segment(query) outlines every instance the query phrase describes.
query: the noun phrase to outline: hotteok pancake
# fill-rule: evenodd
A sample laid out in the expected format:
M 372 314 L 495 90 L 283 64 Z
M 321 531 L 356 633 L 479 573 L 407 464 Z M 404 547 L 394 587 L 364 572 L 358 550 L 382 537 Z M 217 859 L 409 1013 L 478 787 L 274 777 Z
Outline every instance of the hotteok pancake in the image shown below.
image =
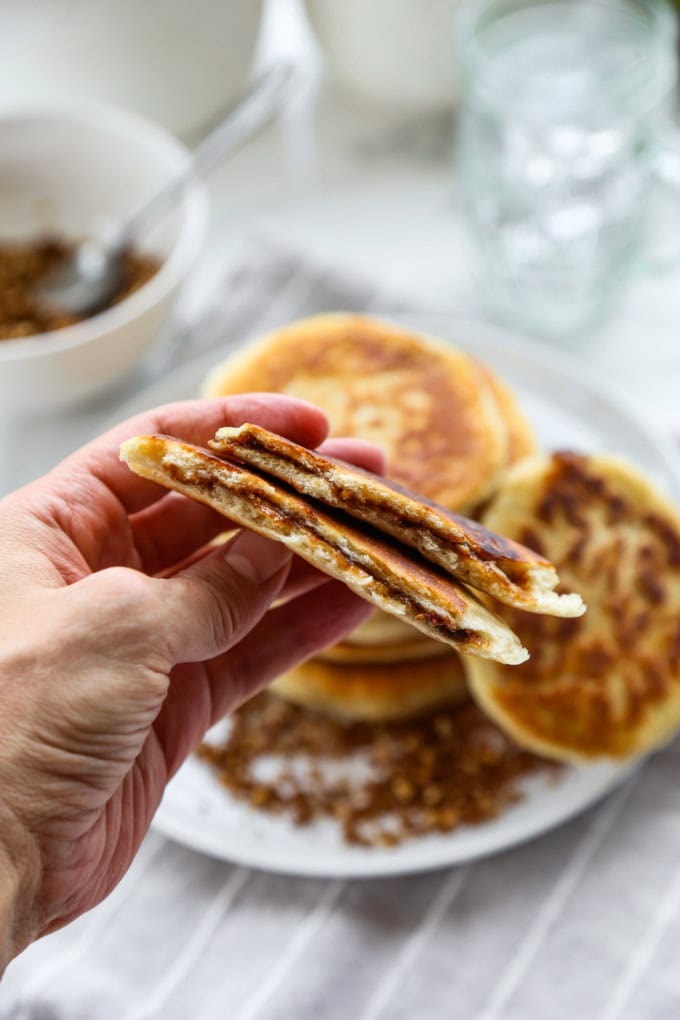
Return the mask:
M 560 760 L 635 756 L 666 742 L 680 727 L 680 521 L 677 511 L 632 465 L 610 455 L 584 456 L 567 453 L 527 460 L 513 469 L 484 518 L 486 524 L 538 549 L 555 563 L 565 584 L 578 589 L 587 601 L 588 613 L 576 621 L 526 615 L 501 606 L 501 614 L 530 650 L 530 660 L 515 671 L 465 660 L 471 691 L 482 707 L 519 745 Z
M 358 437 L 378 443 L 387 452 L 387 477 L 452 510 L 471 508 L 490 495 L 507 463 L 509 442 L 508 430 L 484 371 L 460 349 L 393 324 L 358 314 L 326 314 L 293 323 L 245 346 L 212 371 L 203 388 L 204 396 L 212 397 L 254 391 L 272 391 L 303 398 L 321 407 L 329 417 L 332 435 Z
M 327 574 L 337 578 L 375 606 L 407 620 L 424 633 L 470 654 L 493 656 L 507 663 L 522 662 L 527 655 L 512 632 L 467 590 L 412 551 L 398 545 L 339 512 L 324 511 L 318 505 L 249 469 L 222 460 L 212 453 L 165 436 L 141 436 L 126 441 L 121 448 L 121 457 L 136 473 L 207 504 L 233 521 L 280 542 Z
M 567 617 L 580 615 L 585 609 L 578 593 L 559 594 L 555 591 L 559 578 L 552 564 L 544 557 L 479 525 L 372 473 L 312 451 L 256 425 L 245 424 L 237 428 L 222 428 L 209 445 L 223 456 L 245 463 L 290 485 L 299 492 L 339 509 L 414 548 L 459 580 L 493 596 L 501 601 L 528 611 Z

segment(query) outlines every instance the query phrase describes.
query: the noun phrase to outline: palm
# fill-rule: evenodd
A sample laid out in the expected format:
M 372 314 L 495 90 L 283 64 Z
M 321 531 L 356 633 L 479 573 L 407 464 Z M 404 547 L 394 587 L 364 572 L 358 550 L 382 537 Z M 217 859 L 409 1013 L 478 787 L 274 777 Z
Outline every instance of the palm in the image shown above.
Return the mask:
M 56 908 L 48 930 L 59 927 L 99 903 L 117 884 L 126 872 L 146 833 L 171 773 L 161 720 L 156 720 L 139 747 L 129 748 L 135 756 L 131 768 L 122 769 L 119 762 L 112 764 L 109 784 L 112 791 L 103 804 L 86 785 L 84 791 L 91 804 L 90 809 L 67 827 L 61 824 L 58 833 L 44 832 L 46 857 L 59 861 L 63 859 L 62 848 L 70 845 L 67 867 L 46 868 L 44 890 L 47 898 Z M 191 729 L 195 738 L 186 742 L 192 746 L 205 730 L 204 721 L 208 714 L 208 703 L 204 696 L 208 686 L 203 665 L 176 667 L 194 676 L 182 678 L 191 682 L 195 697 L 191 701 Z

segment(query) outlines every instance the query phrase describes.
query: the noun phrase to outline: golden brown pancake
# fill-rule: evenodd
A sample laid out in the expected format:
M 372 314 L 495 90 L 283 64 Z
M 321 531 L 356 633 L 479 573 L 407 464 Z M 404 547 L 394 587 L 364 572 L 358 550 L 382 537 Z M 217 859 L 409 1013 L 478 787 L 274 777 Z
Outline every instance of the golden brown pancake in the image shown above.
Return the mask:
M 343 510 L 359 521 L 414 548 L 453 577 L 508 604 L 529 611 L 567 617 L 582 615 L 585 607 L 577 593 L 559 595 L 555 590 L 559 579 L 552 564 L 531 550 L 490 531 L 474 521 L 465 518 L 372 473 L 308 449 L 256 425 L 245 424 L 237 428 L 222 428 L 209 445 L 221 455 L 248 465 L 291 486 L 297 491 L 331 507 Z
M 354 592 L 377 607 L 408 621 L 428 636 L 476 655 L 493 655 L 508 663 L 523 661 L 527 654 L 510 630 L 472 594 L 414 552 L 387 540 L 370 529 L 359 529 L 357 522 L 343 513 L 322 511 L 316 504 L 246 468 L 222 460 L 210 452 L 165 436 L 141 436 L 126 441 L 121 448 L 121 458 L 138 474 L 207 504 L 234 522 L 280 542 L 325 573 L 344 582 Z
M 345 666 L 313 659 L 290 671 L 275 681 L 271 690 L 286 700 L 349 719 L 362 720 L 382 720 L 403 718 L 417 714 L 439 704 L 463 702 L 468 696 L 460 656 L 448 652 L 445 656 L 422 662 L 383 665 Z
M 204 385 L 203 394 L 210 397 L 253 391 L 273 391 L 300 397 L 319 405 L 329 415 L 332 435 L 354 436 L 377 442 L 387 453 L 387 476 L 426 497 L 454 510 L 475 505 L 492 492 L 507 458 L 507 431 L 492 391 L 478 365 L 460 350 L 385 322 L 359 315 L 329 314 L 307 319 L 277 330 L 249 345 L 213 370 Z
M 538 452 L 538 445 L 532 427 L 520 407 L 514 394 L 507 384 L 503 381 L 484 363 L 476 361 L 492 391 L 508 433 L 508 444 L 506 462 L 507 466 L 511 466 L 523 458 Z
M 485 516 L 486 524 L 536 548 L 555 563 L 565 584 L 582 592 L 589 609 L 579 620 L 560 620 L 531 616 L 503 607 L 501 614 L 529 648 L 531 659 L 516 670 L 465 661 L 471 692 L 484 710 L 521 745 L 561 761 L 642 754 L 666 742 L 680 727 L 680 520 L 674 507 L 630 464 L 608 455 L 557 454 L 523 461 L 513 469 Z

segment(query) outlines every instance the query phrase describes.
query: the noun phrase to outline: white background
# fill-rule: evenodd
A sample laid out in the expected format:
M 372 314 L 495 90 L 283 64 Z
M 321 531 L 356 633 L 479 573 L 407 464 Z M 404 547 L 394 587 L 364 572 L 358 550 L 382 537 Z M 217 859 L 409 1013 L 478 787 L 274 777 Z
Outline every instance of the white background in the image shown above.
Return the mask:
M 184 316 L 198 315 L 245 230 L 259 227 L 332 263 L 343 264 L 377 282 L 415 308 L 448 309 L 478 317 L 483 315 L 460 222 L 451 151 L 440 125 L 423 120 L 404 122 L 381 110 L 367 111 L 324 79 L 319 57 L 295 0 L 282 0 L 271 6 L 262 39 L 261 59 L 288 54 L 301 66 L 303 86 L 281 123 L 272 127 L 213 174 L 210 182 L 213 216 L 206 254 L 189 285 L 184 305 Z M 586 371 L 622 386 L 650 418 L 671 430 L 680 426 L 677 383 L 680 378 L 680 273 L 674 271 L 634 280 L 615 315 L 601 328 L 568 344 L 587 361 Z M 92 408 L 55 419 L 15 423 L 9 435 L 4 435 L 5 460 L 1 487 L 6 490 L 36 476 L 116 417 L 116 407 L 142 382 L 139 377 L 115 396 Z

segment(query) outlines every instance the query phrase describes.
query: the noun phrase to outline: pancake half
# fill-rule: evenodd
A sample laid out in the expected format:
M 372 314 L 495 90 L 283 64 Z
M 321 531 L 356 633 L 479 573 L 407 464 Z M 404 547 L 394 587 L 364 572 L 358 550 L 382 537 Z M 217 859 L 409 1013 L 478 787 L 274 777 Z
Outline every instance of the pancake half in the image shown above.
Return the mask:
M 544 557 L 481 526 L 372 473 L 307 449 L 256 425 L 245 424 L 238 428 L 222 428 L 209 445 L 221 455 L 245 463 L 286 483 L 299 492 L 338 509 L 415 549 L 457 579 L 491 595 L 503 602 L 529 611 L 567 617 L 581 615 L 585 609 L 578 593 L 559 594 L 555 591 L 559 578 L 554 566 Z
M 330 418 L 332 435 L 352 436 L 375 441 L 387 452 L 387 476 L 450 509 L 462 509 L 476 505 L 495 489 L 499 475 L 506 465 L 508 441 L 506 426 L 484 373 L 472 359 L 456 348 L 382 321 L 359 315 L 327 314 L 293 323 L 252 343 L 212 371 L 204 384 L 203 395 L 211 397 L 253 391 L 274 391 L 300 397 L 320 406 Z
M 522 662 L 527 654 L 508 627 L 462 587 L 407 549 L 401 548 L 367 528 L 360 529 L 348 516 L 324 511 L 314 503 L 244 467 L 226 462 L 209 452 L 166 436 L 141 436 L 126 441 L 121 448 L 121 457 L 135 473 L 211 506 L 232 521 L 285 544 L 291 550 L 327 574 L 338 579 L 375 606 L 408 621 L 428 636 L 475 655 L 493 656 L 506 663 Z
M 630 464 L 608 455 L 557 454 L 521 462 L 512 472 L 484 518 L 487 524 L 537 548 L 556 563 L 565 584 L 581 590 L 589 609 L 579 620 L 558 620 L 521 614 L 503 607 L 502 615 L 530 650 L 531 659 L 514 672 L 465 660 L 471 691 L 483 709 L 519 744 L 557 760 L 637 756 L 665 743 L 680 727 L 680 521 L 675 508 Z
M 449 652 L 445 656 L 423 662 L 384 665 L 344 666 L 314 658 L 283 675 L 273 683 L 271 690 L 285 700 L 348 719 L 376 721 L 410 717 L 440 704 L 456 704 L 464 701 L 469 697 L 460 657 Z

